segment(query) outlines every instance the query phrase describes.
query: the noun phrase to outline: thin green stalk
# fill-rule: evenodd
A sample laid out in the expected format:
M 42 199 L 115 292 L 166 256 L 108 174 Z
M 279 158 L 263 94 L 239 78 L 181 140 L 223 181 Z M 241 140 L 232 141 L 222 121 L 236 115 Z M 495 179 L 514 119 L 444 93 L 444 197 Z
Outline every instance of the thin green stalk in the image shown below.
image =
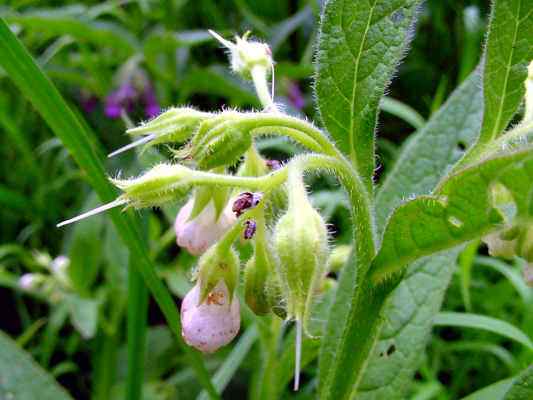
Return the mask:
M 94 373 L 91 394 L 91 400 L 106 400 L 110 398 L 110 394 L 111 388 L 114 382 L 114 378 L 118 345 L 116 335 L 109 335 L 103 332 L 97 336 L 95 343 L 96 347 L 93 364 Z
M 116 198 L 116 190 L 108 181 L 100 153 L 94 146 L 88 132 L 75 116 L 55 87 L 45 75 L 24 47 L 10 30 L 4 20 L 0 18 L 0 64 L 19 89 L 32 103 L 55 134 L 59 137 L 86 175 L 88 180 L 103 202 L 109 202 Z M 110 214 L 120 236 L 130 252 L 136 268 L 141 272 L 146 283 L 163 313 L 178 342 L 189 359 L 203 387 L 208 391 L 212 398 L 219 398 L 199 353 L 188 346 L 182 340 L 179 313 L 171 295 L 156 274 L 154 266 L 149 258 L 146 244 L 142 239 L 138 221 L 132 213 L 121 213 L 114 209 Z
M 141 276 L 131 268 L 128 278 L 128 301 L 127 334 L 128 366 L 127 372 L 126 391 L 126 400 L 138 400 L 142 398 L 142 391 L 144 376 L 144 360 L 147 324 L 148 304 L 148 292 Z

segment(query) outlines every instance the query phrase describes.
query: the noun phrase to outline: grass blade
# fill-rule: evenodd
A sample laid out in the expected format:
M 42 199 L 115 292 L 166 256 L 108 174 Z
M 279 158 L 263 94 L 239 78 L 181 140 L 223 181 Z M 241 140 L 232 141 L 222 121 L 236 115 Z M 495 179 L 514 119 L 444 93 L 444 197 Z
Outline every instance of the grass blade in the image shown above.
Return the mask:
M 489 331 L 508 338 L 522 344 L 533 351 L 533 343 L 529 337 L 522 331 L 509 323 L 505 321 L 490 317 L 471 313 L 447 312 L 441 312 L 434 318 L 434 326 L 451 326 L 465 328 L 471 328 Z
M 130 273 L 128 277 L 128 304 L 127 327 L 127 339 L 128 363 L 126 389 L 126 400 L 138 400 L 142 398 L 142 391 L 144 375 L 144 353 L 146 341 L 146 330 L 148 307 L 148 292 L 140 275 Z
M 85 174 L 89 182 L 97 193 L 102 202 L 106 203 L 116 199 L 116 190 L 107 179 L 101 155 L 94 146 L 96 138 L 89 138 L 89 134 L 67 105 L 55 87 L 44 74 L 4 21 L 0 18 L 0 64 L 21 91 L 30 101 L 53 131 L 58 136 Z M 132 259 L 136 260 L 135 265 L 162 311 L 167 321 L 195 371 L 202 386 L 208 390 L 213 399 L 219 397 L 210 379 L 208 373 L 198 352 L 185 345 L 181 337 L 181 327 L 179 313 L 169 292 L 156 274 L 154 265 L 149 259 L 147 249 L 141 235 L 138 220 L 130 213 L 121 213 L 116 209 L 109 212 L 119 234 L 131 253 Z
M 241 336 L 228 356 L 215 374 L 213 382 L 218 391 L 222 393 L 231 379 L 238 369 L 254 343 L 258 337 L 257 327 L 253 325 Z M 207 400 L 207 394 L 204 390 L 198 397 L 198 400 Z

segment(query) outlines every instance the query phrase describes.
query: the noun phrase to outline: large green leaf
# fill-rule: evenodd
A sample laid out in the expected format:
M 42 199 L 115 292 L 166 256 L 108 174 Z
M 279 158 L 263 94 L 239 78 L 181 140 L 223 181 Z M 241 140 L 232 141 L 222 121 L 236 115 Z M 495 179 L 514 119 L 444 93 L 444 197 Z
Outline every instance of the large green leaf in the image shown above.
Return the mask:
M 531 366 L 517 376 L 500 381 L 475 392 L 464 398 L 461 400 L 528 400 L 533 398 L 533 366 Z
M 440 308 L 444 294 L 456 265 L 457 249 L 446 253 L 426 258 L 410 265 L 402 281 L 390 295 L 382 314 L 384 320 L 379 339 L 374 349 L 357 393 L 359 399 L 404 399 L 410 381 L 423 356 L 423 352 L 430 335 L 433 318 Z M 459 158 L 463 149 L 472 143 L 479 131 L 482 117 L 482 99 L 479 73 L 475 72 L 451 95 L 449 99 L 418 133 L 406 142 L 394 167 L 381 187 L 376 198 L 376 210 L 378 229 L 382 228 L 389 213 L 406 197 L 430 193 L 444 175 Z
M 0 331 L 0 399 L 32 400 L 36 399 L 45 400 L 70 400 L 71 398 L 65 390 L 44 370 L 32 359 L 30 355 L 23 350 L 8 336 Z
M 513 196 L 518 216 L 526 216 L 530 213 L 533 176 L 533 147 L 528 147 L 518 151 L 486 160 L 465 169 L 447 179 L 432 196 L 422 196 L 399 207 L 391 217 L 385 231 L 382 246 L 372 264 L 371 274 L 374 280 L 381 280 L 391 273 L 401 270 L 403 266 L 419 258 L 457 245 L 482 236 L 500 227 L 503 220 L 501 213 L 492 205 L 491 188 L 497 183 L 503 185 Z
M 532 365 L 520 374 L 513 382 L 513 383 L 505 395 L 503 399 L 506 400 L 518 400 L 533 399 L 533 365 Z
M 317 55 L 316 93 L 318 106 L 323 123 L 335 140 L 340 148 L 351 160 L 364 180 L 370 192 L 372 178 L 374 171 L 374 132 L 380 99 L 394 72 L 395 68 L 405 51 L 409 29 L 413 24 L 417 0 L 360 0 L 354 1 L 330 0 L 324 5 Z
M 479 131 L 483 112 L 483 103 L 482 92 L 480 88 L 481 80 L 479 73 L 474 72 L 464 83 L 453 92 L 449 99 L 418 133 L 406 143 L 392 170 L 387 176 L 380 188 L 376 198 L 376 220 L 379 233 L 383 230 L 386 219 L 393 210 L 408 198 L 412 196 L 431 193 L 439 181 L 461 157 L 464 151 L 474 140 Z
M 533 2 L 529 0 L 496 0 L 493 4 L 490 26 L 485 56 L 484 83 L 485 111 L 483 125 L 480 136 L 480 142 L 486 143 L 498 136 L 506 128 L 521 102 L 525 91 L 524 82 L 527 76 L 527 65 L 533 58 Z

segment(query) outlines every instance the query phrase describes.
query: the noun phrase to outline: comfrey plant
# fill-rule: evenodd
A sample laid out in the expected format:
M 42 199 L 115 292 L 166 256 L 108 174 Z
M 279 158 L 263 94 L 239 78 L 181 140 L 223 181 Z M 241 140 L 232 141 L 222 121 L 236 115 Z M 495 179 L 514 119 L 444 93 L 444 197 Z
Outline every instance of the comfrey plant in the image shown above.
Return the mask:
M 456 258 L 463 244 L 483 237 L 493 255 L 518 256 L 533 264 L 533 149 L 530 144 L 533 133 L 533 67 L 526 68 L 533 57 L 531 42 L 533 6 L 511 7 L 506 0 L 494 2 L 484 58 L 478 69 L 460 86 L 440 112 L 407 143 L 396 164 L 377 191 L 374 184 L 375 158 L 375 128 L 380 100 L 407 45 L 416 15 L 417 1 L 377 1 L 374 8 L 361 1 L 349 8 L 341 1 L 330 0 L 325 6 L 317 50 L 316 99 L 324 130 L 307 121 L 286 115 L 274 101 L 274 63 L 268 46 L 244 36 L 231 42 L 211 32 L 228 50 L 233 71 L 252 81 L 264 110 L 257 111 L 226 110 L 208 113 L 189 107 L 173 107 L 141 126 L 128 130 L 134 141 L 113 155 L 137 146 L 183 145 L 175 151 L 176 162 L 159 164 L 136 178 L 111 180 L 123 193 L 114 201 L 63 223 L 69 223 L 118 206 L 139 208 L 159 206 L 192 195 L 176 217 L 177 244 L 200 257 L 194 276 L 195 285 L 182 302 L 182 335 L 188 344 L 204 352 L 212 352 L 231 341 L 238 332 L 240 323 L 238 290 L 242 268 L 245 302 L 258 315 L 276 315 L 295 324 L 295 369 L 294 388 L 298 389 L 303 341 L 321 341 L 319 353 L 319 394 L 321 399 L 363 398 L 374 390 L 374 398 L 397 398 L 415 367 Z M 326 224 L 309 199 L 303 177 L 312 171 L 334 175 L 345 190 L 349 200 L 353 231 L 353 249 L 336 285 L 328 284 L 330 246 Z M 256 137 L 281 134 L 308 150 L 282 164 L 263 159 L 254 145 Z M 317 337 L 310 327 L 316 297 L 329 291 L 335 298 L 325 314 L 327 325 Z M 433 275 L 440 279 L 434 292 L 416 292 L 408 302 L 409 283 Z M 234 244 L 240 237 L 253 243 L 253 254 L 243 267 Z M 403 329 L 411 330 L 415 345 L 398 335 Z M 400 353 L 413 362 L 389 362 Z M 524 112 L 513 120 L 525 98 Z M 381 384 L 384 376 L 392 377 L 388 384 Z M 418 282 L 419 288 L 434 284 Z M 266 365 L 276 366 L 275 358 Z

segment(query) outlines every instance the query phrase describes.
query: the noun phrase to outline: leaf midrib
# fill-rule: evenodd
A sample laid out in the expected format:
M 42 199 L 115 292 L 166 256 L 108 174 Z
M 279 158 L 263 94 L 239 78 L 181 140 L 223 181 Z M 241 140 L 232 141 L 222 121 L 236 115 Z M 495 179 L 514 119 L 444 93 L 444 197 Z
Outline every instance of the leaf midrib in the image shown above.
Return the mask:
M 353 84 L 350 106 L 350 128 L 349 133 L 350 153 L 350 157 L 355 168 L 360 172 L 357 163 L 357 156 L 355 152 L 354 134 L 355 108 L 355 98 L 358 84 L 357 79 L 359 66 L 364 46 L 366 42 L 377 0 L 374 0 L 370 8 L 367 21 L 363 35 L 355 61 L 355 66 L 353 76 L 354 86 Z M 346 42 L 348 42 L 345 30 L 344 29 L 344 25 L 342 24 Z M 346 0 L 342 3 L 345 8 Z
M 522 1 L 518 0 L 516 14 L 517 18 L 516 20 L 512 43 L 511 49 L 508 61 L 506 67 L 503 89 L 503 93 L 507 92 L 508 81 L 513 58 L 514 57 L 515 45 L 518 33 L 518 28 L 520 24 L 519 18 L 521 7 Z M 489 141 L 494 139 L 498 134 L 500 130 L 499 127 L 501 120 L 503 112 L 503 107 L 506 96 L 500 96 L 498 111 L 497 117 L 490 136 L 488 139 Z

